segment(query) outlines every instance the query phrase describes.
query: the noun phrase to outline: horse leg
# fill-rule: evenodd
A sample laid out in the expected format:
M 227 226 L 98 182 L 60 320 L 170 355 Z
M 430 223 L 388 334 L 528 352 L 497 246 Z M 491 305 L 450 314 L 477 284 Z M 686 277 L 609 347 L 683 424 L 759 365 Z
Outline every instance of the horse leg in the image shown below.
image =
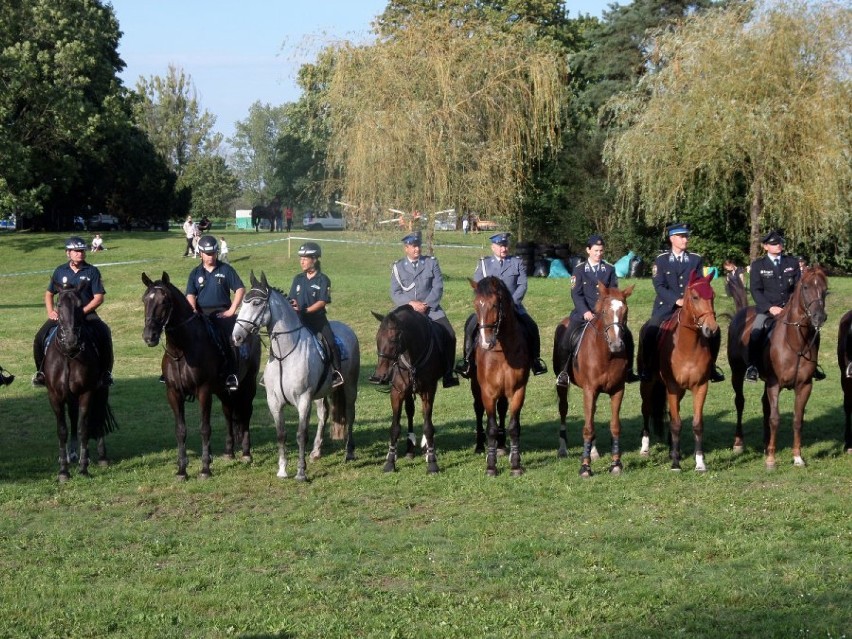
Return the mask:
M 624 394 L 624 387 L 617 391 L 611 395 L 611 410 L 610 429 L 612 440 L 611 450 L 612 460 L 608 471 L 613 474 L 620 474 L 624 468 L 621 460 L 620 441 L 621 426 L 620 417 L 620 410 Z
M 67 445 L 68 463 L 73 464 L 79 462 L 79 447 L 78 430 L 79 402 L 74 398 L 70 398 L 67 403 L 68 419 L 70 425 Z
M 812 390 L 812 383 L 805 383 L 801 387 L 793 389 L 795 393 L 793 423 L 793 462 L 795 466 L 802 467 L 806 465 L 804 460 L 801 455 L 802 436 L 802 432 L 805 408 Z
M 492 401 L 492 409 L 490 410 L 486 407 L 487 420 L 486 437 L 486 476 L 497 476 L 496 460 L 497 456 L 496 449 L 497 425 L 496 417 Z
M 434 438 L 435 431 L 432 419 L 433 404 L 436 391 L 437 380 L 431 388 L 421 392 L 422 407 L 424 420 L 424 425 L 423 430 L 426 441 L 426 447 L 425 454 L 428 474 L 437 474 L 439 470 L 436 456 Z
M 557 457 L 564 458 L 568 457 L 567 440 L 567 424 L 568 396 L 569 387 L 564 387 L 556 386 L 556 390 L 558 402 L 558 408 L 560 420 L 559 435 L 559 447 L 557 453 Z
M 80 443 L 80 452 L 78 464 L 78 473 L 82 476 L 89 476 L 88 468 L 89 464 L 89 405 L 92 395 L 92 391 L 82 394 L 79 398 L 79 410 L 77 424 L 78 435 Z
M 483 425 L 483 419 L 485 414 L 485 410 L 482 402 L 478 385 L 474 388 L 474 376 L 471 377 L 471 389 L 473 397 L 473 406 L 476 419 L 476 429 L 475 454 L 481 454 L 485 452 L 485 444 L 486 440 L 485 431 Z
M 385 464 L 383 468 L 383 472 L 396 472 L 397 444 L 401 430 L 400 421 L 402 409 L 405 399 L 394 387 L 391 391 L 392 420 L 390 431 L 390 442 Z
M 297 408 L 299 416 L 299 423 L 298 427 L 297 438 L 299 452 L 298 459 L 297 472 L 295 479 L 302 482 L 307 481 L 306 468 L 306 458 L 307 440 L 308 424 L 310 419 L 312 403 L 310 395 L 310 391 L 308 391 L 297 401 Z
M 239 439 L 239 435 L 235 432 L 237 427 L 233 408 L 231 404 L 232 399 L 228 397 L 223 400 L 220 395 L 221 405 L 226 424 L 225 431 L 225 442 L 223 456 L 224 459 L 231 460 L 235 460 L 234 449 L 234 443 L 235 439 Z
M 58 481 L 65 482 L 70 479 L 69 465 L 67 443 L 68 445 L 68 427 L 65 414 L 65 406 L 63 401 L 57 397 L 53 390 L 49 389 L 49 395 L 50 403 L 56 417 L 57 434 L 59 442 L 59 468 Z
M 175 432 L 177 448 L 177 468 L 176 477 L 183 482 L 187 479 L 187 469 L 188 461 L 186 447 L 186 438 L 187 432 L 185 418 L 185 405 L 184 398 L 178 390 L 172 388 L 168 388 L 167 393 L 167 400 L 173 412 L 175 420 Z
M 315 400 L 314 404 L 316 408 L 318 423 L 312 450 L 309 457 L 313 460 L 320 459 L 322 455 L 322 449 L 324 430 L 328 420 L 329 410 L 328 398 L 322 398 Z
M 413 394 L 407 394 L 404 401 L 404 408 L 407 420 L 407 444 L 406 457 L 409 459 L 414 459 L 416 455 L 417 440 L 414 430 L 414 419 L 415 407 Z M 425 448 L 425 440 L 421 444 L 421 448 Z
M 587 478 L 593 475 L 591 464 L 591 449 L 595 438 L 594 419 L 598 393 L 597 389 L 587 387 L 583 387 L 584 420 L 582 436 L 583 440 L 583 451 L 581 457 L 581 464 L 579 473 L 580 477 Z
M 668 387 L 666 391 L 670 416 L 670 455 L 672 462 L 671 470 L 676 471 L 681 471 L 681 463 L 680 438 L 682 427 L 682 422 L 680 412 L 680 403 L 684 393 L 683 389 L 675 389 L 674 391 Z
M 843 402 L 845 417 L 845 449 L 847 454 L 852 454 L 852 381 L 844 377 L 842 380 L 842 384 L 844 391 L 844 402 Z
M 108 467 L 109 465 L 105 443 L 105 436 L 101 435 L 97 440 L 98 462 L 99 467 Z
M 779 404 L 780 386 L 776 383 L 771 386 L 767 384 L 762 398 L 764 413 L 764 440 L 765 466 L 767 470 L 774 470 L 776 466 L 776 461 L 775 457 L 777 441 L 777 432 L 780 420 Z
M 198 391 L 197 396 L 201 417 L 200 430 L 202 443 L 201 462 L 201 470 L 199 476 L 202 479 L 208 479 L 213 475 L 210 466 L 212 459 L 211 447 L 210 443 L 212 431 L 211 422 L 212 395 L 209 388 L 202 388 Z
M 735 440 L 733 446 L 733 452 L 738 455 L 744 451 L 743 420 L 743 414 L 745 403 L 745 399 L 743 391 L 744 377 L 744 371 L 740 367 L 732 368 L 732 385 L 734 392 L 734 402 L 737 415 L 735 433 Z
M 276 429 L 276 435 L 278 450 L 278 470 L 276 474 L 277 478 L 288 478 L 287 467 L 288 464 L 286 442 L 286 427 L 283 412 L 284 401 L 271 401 L 269 403 Z M 268 398 L 271 400 L 272 395 L 268 393 Z
M 702 385 L 692 389 L 693 401 L 693 430 L 695 445 L 695 470 L 698 472 L 705 472 L 706 468 L 704 459 L 703 444 L 703 407 L 705 403 L 709 386 L 707 382 Z
M 651 390 L 653 382 L 649 381 L 643 381 L 640 383 L 641 409 L 643 424 L 641 435 L 641 441 L 640 456 L 645 457 L 650 457 L 650 433 L 649 424 L 652 417 L 652 395 Z
M 509 402 L 506 397 L 501 397 L 497 400 L 496 407 L 498 424 L 497 437 L 497 452 L 498 456 L 506 455 L 506 440 L 507 436 L 506 421 L 506 417 L 508 410 Z
M 511 415 L 509 422 L 508 432 L 510 439 L 510 449 L 509 453 L 510 471 L 512 476 L 518 477 L 524 474 L 525 470 L 521 464 L 520 444 L 521 426 L 520 419 L 521 411 L 523 404 L 524 389 L 520 389 L 515 395 L 512 402 Z
M 356 461 L 354 438 L 353 435 L 353 430 L 355 415 L 355 404 L 357 392 L 357 386 L 354 382 L 352 387 L 347 386 L 345 394 L 345 415 L 347 426 L 347 436 L 345 461 Z

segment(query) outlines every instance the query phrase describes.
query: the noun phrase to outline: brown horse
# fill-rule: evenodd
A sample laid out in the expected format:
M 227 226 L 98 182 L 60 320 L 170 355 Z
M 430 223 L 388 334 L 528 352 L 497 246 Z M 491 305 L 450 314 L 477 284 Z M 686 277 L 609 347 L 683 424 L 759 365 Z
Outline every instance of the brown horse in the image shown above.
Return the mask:
M 508 401 L 509 424 L 507 430 L 510 440 L 509 458 L 512 476 L 523 475 L 519 445 L 521 425 L 520 416 L 524 401 L 532 361 L 525 335 L 516 317 L 512 297 L 504 283 L 498 277 L 488 276 L 477 282 L 469 280 L 475 294 L 473 303 L 479 329 L 479 337 L 475 349 L 476 373 L 482 401 L 487 417 L 486 475 L 494 476 L 498 473 L 496 467 L 498 426 L 498 403 L 502 397 Z
M 108 466 L 104 436 L 115 428 L 115 422 L 108 403 L 109 387 L 101 386 L 102 373 L 97 340 L 88 332 L 79 287 L 60 290 L 56 297 L 56 309 L 59 316 L 57 329 L 46 350 L 43 365 L 48 398 L 55 415 L 59 442 L 59 480 L 63 482 L 69 479 L 69 460 L 79 459 L 79 475 L 88 476 L 89 455 L 88 448 L 90 438 L 97 440 L 99 466 Z M 75 446 L 79 435 L 79 456 Z M 69 420 L 71 441 L 69 446 Z M 66 406 L 69 417 L 66 422 Z
M 275 229 L 275 224 L 276 214 L 271 207 L 260 205 L 256 205 L 251 210 L 251 215 L 252 225 L 257 233 L 260 229 L 260 225 L 263 220 L 267 220 L 270 224 L 269 232 L 273 232 Z
M 234 440 L 241 443 L 243 461 L 251 461 L 250 438 L 249 428 L 257 385 L 256 379 L 260 363 L 260 340 L 255 334 L 241 348 L 246 356 L 240 358 L 239 389 L 231 393 L 226 387 L 221 371 L 225 365 L 226 355 L 223 349 L 231 346 L 214 336 L 216 328 L 211 325 L 209 319 L 193 310 L 186 298 L 171 282 L 167 273 L 163 272 L 161 280 L 153 281 L 143 272 L 142 281 L 147 288 L 143 296 L 145 312 L 143 339 L 149 347 L 157 346 L 165 332 L 164 352 L 161 366 L 166 385 L 167 399 L 175 418 L 175 431 L 178 448 L 178 479 L 185 480 L 187 476 L 185 402 L 194 398 L 198 400 L 201 420 L 202 455 L 200 478 L 211 477 L 211 411 L 213 394 L 219 397 L 226 423 L 225 458 L 234 459 Z
M 377 368 L 368 380 L 376 384 L 389 384 L 392 413 L 389 449 L 383 471 L 396 472 L 397 445 L 401 430 L 401 413 L 405 405 L 409 418 L 409 432 L 412 432 L 413 395 L 420 395 L 423 415 L 423 435 L 426 441 L 425 456 L 429 475 L 439 472 L 435 451 L 432 413 L 438 382 L 443 376 L 447 360 L 445 355 L 450 339 L 444 328 L 407 304 L 399 307 L 384 316 L 374 312 L 372 314 L 380 323 L 376 338 L 378 355 Z M 412 457 L 413 441 L 409 437 L 409 452 Z
M 624 338 L 628 316 L 627 298 L 633 293 L 634 285 L 621 291 L 617 288 L 609 288 L 598 282 L 599 297 L 594 312 L 596 316 L 584 326 L 578 344 L 575 348 L 567 329 L 570 318 L 565 318 L 557 327 L 554 340 L 553 366 L 555 371 L 562 370 L 571 354 L 571 349 L 576 348 L 576 353 L 569 371 L 570 381 L 583 389 L 584 422 L 583 427 L 583 449 L 580 471 L 580 477 L 592 477 L 591 461 L 596 458 L 594 418 L 597 400 L 601 392 L 609 395 L 611 406 L 610 430 L 612 437 L 612 458 L 609 472 L 619 474 L 622 470 L 620 443 L 621 424 L 619 416 L 629 364 Z M 568 406 L 568 387 L 557 386 L 560 420 L 560 456 L 567 456 L 567 441 L 566 418 Z
M 841 385 L 844 397 L 845 429 L 845 449 L 848 454 L 852 454 L 852 371 L 849 367 L 852 367 L 852 309 L 842 317 L 839 327 L 837 354 L 841 377 Z
M 806 465 L 801 456 L 801 431 L 806 405 L 812 390 L 812 378 L 817 365 L 819 333 L 826 320 L 825 302 L 828 286 L 826 274 L 819 266 L 804 267 L 800 279 L 782 312 L 777 315 L 759 366 L 765 385 L 762 398 L 764 430 L 765 464 L 768 471 L 775 468 L 776 438 L 780 418 L 778 402 L 781 389 L 793 389 L 795 394 L 793 423 L 793 459 L 796 466 Z M 735 314 L 728 331 L 728 357 L 731 368 L 737 418 L 734 447 L 734 452 L 742 452 L 743 446 L 742 415 L 745 403 L 743 392 L 744 375 L 748 364 L 748 344 L 755 315 L 755 307 L 749 307 Z
M 713 273 L 701 278 L 693 270 L 684 293 L 682 306 L 660 329 L 658 346 L 659 350 L 659 377 L 641 383 L 643 426 L 641 454 L 647 455 L 649 438 L 648 425 L 650 419 L 659 414 L 662 408 L 659 404 L 660 388 L 665 392 L 670 418 L 670 454 L 672 461 L 672 470 L 681 471 L 680 437 L 682 426 L 680 403 L 688 389 L 693 395 L 693 431 L 695 442 L 695 471 L 706 472 L 703 448 L 703 409 L 714 364 L 710 340 L 719 330 L 714 308 L 714 292 L 710 284 Z

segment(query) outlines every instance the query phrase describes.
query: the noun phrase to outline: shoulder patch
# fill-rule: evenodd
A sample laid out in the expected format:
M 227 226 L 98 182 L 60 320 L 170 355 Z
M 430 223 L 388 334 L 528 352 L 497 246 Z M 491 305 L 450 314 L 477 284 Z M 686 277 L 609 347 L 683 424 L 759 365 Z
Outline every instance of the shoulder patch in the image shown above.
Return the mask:
M 657 273 L 657 266 L 656 261 L 652 266 L 652 277 L 655 277 Z
M 574 289 L 576 284 L 576 276 L 574 275 L 572 275 L 570 279 L 570 283 L 571 289 Z

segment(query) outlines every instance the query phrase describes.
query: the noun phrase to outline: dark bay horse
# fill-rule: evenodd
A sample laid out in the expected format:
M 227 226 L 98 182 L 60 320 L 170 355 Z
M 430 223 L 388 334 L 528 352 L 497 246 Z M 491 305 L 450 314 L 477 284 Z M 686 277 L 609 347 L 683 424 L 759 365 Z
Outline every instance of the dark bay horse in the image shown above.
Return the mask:
M 378 355 L 377 366 L 369 381 L 378 384 L 390 384 L 390 394 L 392 413 L 389 449 L 383 471 L 388 472 L 396 471 L 397 445 L 401 430 L 400 420 L 403 407 L 417 395 L 421 398 L 423 421 L 423 435 L 426 441 L 425 453 L 428 473 L 433 474 L 439 471 L 436 458 L 432 414 L 438 381 L 442 378 L 446 365 L 447 358 L 444 354 L 450 343 L 449 337 L 441 326 L 408 305 L 403 305 L 383 316 L 373 311 L 373 315 L 380 323 L 376 338 Z
M 268 220 L 270 224 L 270 232 L 275 231 L 275 220 L 276 216 L 274 211 L 269 207 L 261 205 L 256 205 L 251 210 L 251 215 L 252 225 L 257 233 L 259 231 L 260 223 L 264 220 Z
M 167 399 L 175 417 L 175 429 L 178 448 L 178 464 L 177 477 L 184 481 L 187 477 L 185 403 L 188 398 L 197 398 L 199 405 L 201 421 L 202 453 L 200 478 L 211 477 L 210 420 L 213 394 L 220 398 L 227 427 L 224 453 L 227 458 L 234 459 L 234 441 L 241 441 L 243 461 L 251 461 L 249 425 L 253 410 L 252 404 L 256 391 L 260 357 L 260 340 L 255 336 L 243 347 L 246 357 L 240 357 L 239 389 L 232 393 L 226 389 L 222 372 L 226 356 L 222 349 L 230 346 L 220 344 L 214 334 L 215 329 L 204 315 L 195 313 L 183 294 L 171 283 L 167 273 L 163 272 L 161 280 L 153 281 L 143 272 L 142 281 L 147 288 L 143 296 L 145 315 L 143 338 L 148 347 L 159 345 L 162 333 L 166 336 L 162 361 L 162 371 L 165 379 Z
M 318 423 L 311 458 L 318 459 L 321 455 L 323 435 L 329 412 L 329 401 L 334 427 L 331 432 L 339 431 L 341 440 L 346 435 L 346 461 L 355 460 L 353 432 L 360 366 L 360 350 L 357 338 L 349 326 L 339 321 L 330 321 L 333 333 L 340 346 L 342 361 L 340 371 L 344 380 L 343 386 L 335 389 L 331 387 L 331 362 L 321 349 L 316 338 L 302 322 L 298 313 L 292 308 L 288 297 L 268 284 L 265 272 L 258 281 L 251 271 L 251 289 L 244 297 L 232 335 L 235 344 L 242 345 L 251 335 L 257 335 L 262 326 L 266 329 L 270 342 L 270 352 L 264 372 L 264 383 L 269 408 L 276 425 L 279 451 L 278 478 L 287 478 L 286 433 L 282 409 L 288 404 L 296 408 L 299 417 L 297 437 L 299 451 L 296 481 L 306 481 L 306 455 L 308 428 L 312 403 L 317 407 Z
M 842 317 L 839 326 L 837 352 L 838 364 L 840 369 L 841 383 L 844 398 L 845 428 L 845 449 L 848 454 L 852 454 L 852 368 L 852 321 L 852 309 Z
M 49 402 L 55 414 L 59 444 L 59 481 L 69 480 L 69 456 L 72 460 L 77 457 L 76 442 L 79 436 L 79 475 L 88 476 L 89 455 L 88 450 L 89 439 L 97 439 L 98 465 L 108 466 L 104 436 L 115 428 L 115 421 L 108 403 L 109 387 L 101 387 L 101 380 L 103 375 L 95 339 L 87 329 L 80 294 L 80 287 L 62 289 L 56 296 L 55 307 L 59 316 L 57 329 L 46 350 L 43 367 Z M 68 420 L 71 424 L 71 446 L 68 441 L 69 435 Z M 66 406 L 68 415 L 66 422 Z
M 792 389 L 795 395 L 793 421 L 793 461 L 796 466 L 806 465 L 801 456 L 801 434 L 805 408 L 812 390 L 813 376 L 817 363 L 819 333 L 827 318 L 824 304 L 829 284 L 825 272 L 818 266 L 804 267 L 800 279 L 782 312 L 777 315 L 758 367 L 765 384 L 762 399 L 766 469 L 775 469 L 776 440 L 780 418 L 778 402 L 781 389 Z M 734 446 L 735 453 L 743 451 L 742 415 L 745 403 L 743 388 L 745 371 L 748 365 L 748 344 L 756 308 L 749 307 L 735 314 L 728 331 L 728 357 L 731 368 L 737 418 Z
M 482 402 L 487 418 L 486 475 L 496 476 L 497 440 L 498 432 L 497 407 L 500 399 L 507 399 L 509 420 L 507 431 L 510 441 L 509 461 L 512 476 L 523 475 L 519 445 L 521 428 L 520 416 L 524 401 L 532 360 L 525 334 L 515 315 L 513 299 L 506 285 L 498 277 L 488 276 L 477 282 L 469 280 L 475 292 L 473 304 L 479 330 L 479 337 L 475 348 L 476 374 Z
M 607 287 L 599 281 L 598 286 L 599 296 L 594 312 L 595 316 L 583 329 L 569 373 L 571 382 L 583 389 L 584 422 L 583 427 L 583 450 L 579 474 L 582 478 L 592 476 L 591 461 L 598 456 L 594 453 L 595 433 L 594 419 L 597 400 L 601 392 L 609 395 L 611 407 L 610 430 L 612 437 L 612 458 L 609 471 L 618 475 L 622 470 L 620 439 L 621 428 L 620 415 L 629 363 L 624 337 L 628 318 L 627 298 L 633 293 L 634 285 L 622 290 Z M 555 371 L 563 370 L 573 345 L 567 329 L 570 318 L 566 317 L 557 327 L 554 340 L 553 366 Z M 560 456 L 567 456 L 567 439 L 566 418 L 568 406 L 568 387 L 557 387 L 560 421 Z
M 693 395 L 693 432 L 695 443 L 695 471 L 706 472 L 703 448 L 703 409 L 708 390 L 710 375 L 713 369 L 713 359 L 710 338 L 720 330 L 716 318 L 714 307 L 715 294 L 710 284 L 714 274 L 700 277 L 693 270 L 683 296 L 683 305 L 660 329 L 658 346 L 659 350 L 659 377 L 641 383 L 643 425 L 642 454 L 648 454 L 649 433 L 648 426 L 651 419 L 662 420 L 662 409 L 660 388 L 664 389 L 670 417 L 670 454 L 672 461 L 672 470 L 680 471 L 681 467 L 680 439 L 682 424 L 679 405 L 688 389 Z

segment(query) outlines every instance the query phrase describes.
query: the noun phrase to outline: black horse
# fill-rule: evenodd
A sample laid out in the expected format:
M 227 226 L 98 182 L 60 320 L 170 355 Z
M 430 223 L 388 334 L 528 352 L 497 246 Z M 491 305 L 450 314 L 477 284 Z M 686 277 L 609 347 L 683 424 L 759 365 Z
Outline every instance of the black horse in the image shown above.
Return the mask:
M 268 220 L 270 225 L 269 231 L 271 232 L 275 230 L 275 224 L 276 212 L 270 207 L 260 205 L 256 205 L 251 210 L 252 225 L 257 233 L 258 233 L 260 225 L 263 220 Z
M 98 350 L 97 336 L 90 334 L 84 315 L 79 286 L 63 289 L 57 294 L 55 306 L 59 316 L 57 328 L 46 349 L 43 367 L 49 402 L 55 414 L 59 444 L 59 480 L 64 482 L 70 478 L 69 463 L 79 456 L 79 474 L 87 477 L 89 461 L 88 445 L 90 439 L 97 439 L 98 465 L 108 466 L 104 437 L 115 428 L 115 421 L 108 403 L 109 387 L 101 384 L 103 376 Z M 77 437 L 81 446 L 77 452 Z M 71 440 L 69 447 L 69 420 Z
M 403 405 L 413 407 L 413 396 L 418 393 L 421 398 L 423 418 L 423 433 L 426 443 L 427 472 L 433 474 L 439 471 L 436 458 L 434 440 L 434 426 L 432 422 L 432 411 L 438 383 L 446 370 L 448 358 L 446 354 L 451 339 L 443 327 L 407 305 L 402 305 L 384 316 L 373 312 L 374 317 L 381 323 L 377 335 L 378 363 L 370 381 L 377 384 L 390 384 L 392 415 L 389 450 L 384 468 L 385 472 L 396 471 L 397 444 L 401 430 L 400 420 Z
M 183 294 L 171 283 L 167 273 L 163 272 L 161 280 L 153 281 L 143 272 L 142 280 L 147 288 L 144 294 L 145 320 L 143 339 L 148 346 L 157 346 L 164 331 L 166 336 L 162 366 L 167 392 L 167 398 L 175 417 L 175 426 L 178 449 L 178 479 L 186 480 L 187 474 L 185 400 L 195 397 L 198 401 L 201 415 L 202 457 L 201 478 L 211 477 L 210 418 L 213 394 L 219 397 L 227 427 L 224 457 L 234 459 L 234 440 L 241 441 L 243 461 L 251 461 L 249 427 L 257 385 L 257 375 L 260 364 L 260 340 L 254 335 L 241 347 L 239 390 L 228 392 L 221 373 L 226 362 L 225 348 L 230 348 L 229 338 L 223 341 L 221 332 L 203 315 L 195 313 Z
M 845 449 L 847 454 L 852 454 L 852 309 L 842 316 L 839 326 L 837 350 L 837 356 L 841 379 L 841 386 L 843 393 L 843 400 L 845 419 Z

